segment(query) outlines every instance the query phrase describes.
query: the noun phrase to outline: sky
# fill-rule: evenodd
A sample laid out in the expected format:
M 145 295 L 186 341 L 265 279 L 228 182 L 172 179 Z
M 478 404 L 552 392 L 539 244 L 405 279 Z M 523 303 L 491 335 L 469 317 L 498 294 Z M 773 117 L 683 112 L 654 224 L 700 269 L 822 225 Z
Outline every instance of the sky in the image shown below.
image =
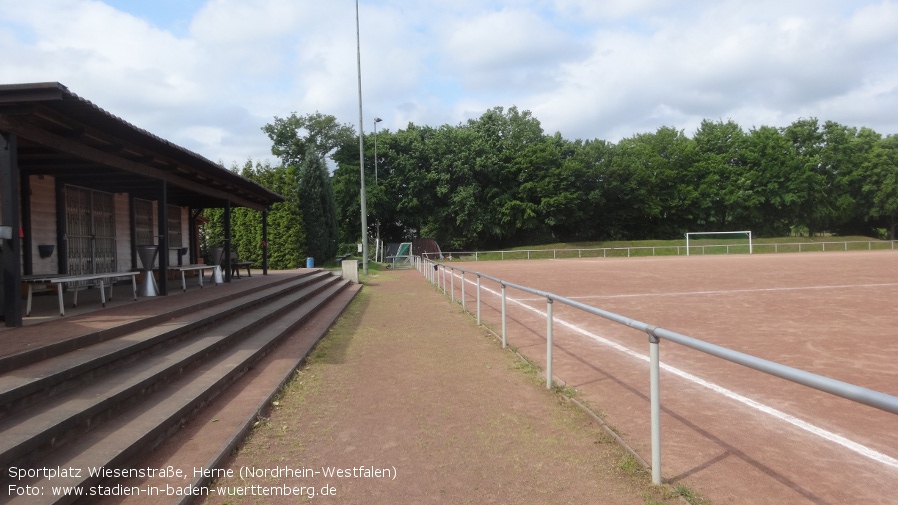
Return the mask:
M 361 64 L 363 130 L 370 134 L 379 116 L 378 130 L 397 131 L 410 125 L 458 125 L 495 107 L 529 109 L 548 135 L 558 132 L 565 138 L 616 141 L 668 125 L 692 135 L 703 119 L 738 122 L 745 131 L 762 126 L 786 126 L 797 119 L 815 117 L 857 127 L 867 126 L 884 135 L 898 133 L 898 0 L 359 0 L 359 44 L 356 37 L 356 2 L 345 0 L 0 0 L 0 46 L 4 51 L 0 83 L 57 82 L 106 111 L 156 135 L 229 167 L 248 161 L 278 163 L 261 128 L 276 118 L 321 112 L 359 129 L 359 59 Z

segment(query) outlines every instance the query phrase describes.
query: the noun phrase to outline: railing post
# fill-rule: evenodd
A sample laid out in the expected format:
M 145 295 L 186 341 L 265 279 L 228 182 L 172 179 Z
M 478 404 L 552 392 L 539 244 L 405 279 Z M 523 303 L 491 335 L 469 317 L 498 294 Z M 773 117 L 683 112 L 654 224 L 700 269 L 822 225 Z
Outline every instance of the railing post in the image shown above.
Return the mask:
M 477 309 L 477 325 L 480 326 L 481 324 L 481 276 L 478 272 L 477 277 L 477 293 L 476 297 Z
M 656 327 L 650 326 L 647 331 L 649 337 L 650 351 L 650 393 L 651 405 L 650 409 L 651 417 L 651 434 L 652 460 L 651 464 L 652 480 L 653 484 L 658 485 L 662 484 L 661 465 L 661 425 L 660 414 L 661 410 L 660 399 L 660 364 L 659 349 L 660 339 L 654 334 Z
M 502 347 L 503 349 L 507 347 L 507 330 L 506 307 L 506 286 L 504 282 L 501 282 L 501 307 L 502 317 L 501 315 L 502 323 Z
M 553 336 L 553 301 L 551 298 L 547 298 L 547 356 L 546 377 L 547 389 L 552 389 L 552 358 Z
M 461 286 L 461 304 L 464 312 L 466 312 L 466 308 L 465 281 L 465 272 L 463 269 L 461 272 L 461 280 L 460 278 Z
M 454 267 L 450 268 L 450 296 L 451 300 L 454 304 L 455 301 L 454 296 Z

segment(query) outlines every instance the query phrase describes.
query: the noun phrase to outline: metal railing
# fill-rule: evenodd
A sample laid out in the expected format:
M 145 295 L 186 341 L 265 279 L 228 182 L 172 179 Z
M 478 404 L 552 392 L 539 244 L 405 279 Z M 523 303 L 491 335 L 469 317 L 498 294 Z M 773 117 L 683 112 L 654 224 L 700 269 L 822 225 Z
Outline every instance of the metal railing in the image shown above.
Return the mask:
M 550 259 L 639 257 L 687 255 L 686 245 L 669 245 L 667 246 L 648 246 L 592 248 L 540 249 L 492 251 L 468 251 L 442 252 L 443 256 L 448 260 L 477 261 L 492 259 L 506 260 L 519 259 Z M 763 243 L 753 242 L 752 247 L 754 253 L 781 253 L 818 251 L 825 252 L 835 251 L 894 250 L 898 249 L 898 241 L 874 241 L 836 241 L 780 243 Z M 722 244 L 691 245 L 687 248 L 690 254 L 749 254 L 749 243 Z
M 481 279 L 487 279 L 499 284 L 501 288 L 501 340 L 503 349 L 507 346 L 507 289 L 511 288 L 546 299 L 546 364 L 546 387 L 552 389 L 553 303 L 558 302 L 583 311 L 646 333 L 649 341 L 651 438 L 651 470 L 653 483 L 661 485 L 660 356 L 659 341 L 666 340 L 768 374 L 894 414 L 898 414 L 898 397 L 802 370 L 713 344 L 575 301 L 555 294 L 516 284 L 482 273 L 455 267 L 418 257 L 414 266 L 434 285 L 440 289 L 455 303 L 455 280 L 458 275 L 461 282 L 461 303 L 463 310 L 467 312 L 465 291 L 466 275 L 476 276 L 476 311 L 477 325 L 481 324 Z M 449 277 L 447 290 L 447 272 Z

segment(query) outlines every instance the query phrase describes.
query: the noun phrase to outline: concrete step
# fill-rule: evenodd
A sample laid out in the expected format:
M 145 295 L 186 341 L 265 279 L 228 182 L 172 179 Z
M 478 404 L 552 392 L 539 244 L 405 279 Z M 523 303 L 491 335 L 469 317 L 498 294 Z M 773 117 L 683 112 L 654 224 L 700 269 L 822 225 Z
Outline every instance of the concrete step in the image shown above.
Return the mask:
M 196 489 L 210 484 L 210 473 L 193 473 L 195 467 L 214 471 L 227 468 L 228 460 L 260 419 L 269 415 L 273 400 L 283 387 L 294 375 L 318 341 L 326 335 L 333 324 L 361 289 L 359 284 L 351 284 L 300 327 L 293 331 L 278 346 L 276 352 L 269 353 L 188 423 L 152 451 L 144 454 L 129 463 L 131 468 L 180 468 L 190 472 L 186 479 L 160 477 L 107 480 L 103 484 L 112 487 L 150 489 L 171 487 Z M 150 495 L 143 493 L 135 496 L 110 498 L 96 503 L 104 505 L 167 505 L 196 503 L 195 497 L 185 496 Z
M 287 290 L 275 300 L 259 306 L 254 310 L 241 313 L 155 354 L 149 355 L 105 375 L 84 386 L 54 397 L 8 416 L 0 422 L 0 431 L 5 435 L 0 440 L 0 466 L 34 465 L 44 454 L 87 431 L 98 423 L 137 402 L 185 372 L 193 365 L 236 342 L 259 326 L 300 304 L 311 301 L 320 292 L 340 280 L 328 274 L 296 291 Z
M 64 322 L 68 324 L 64 327 L 52 326 L 61 333 L 66 333 L 65 337 L 46 344 L 32 345 L 27 339 L 23 342 L 15 342 L 13 335 L 3 335 L 10 345 L 18 350 L 0 356 L 0 375 L 31 364 L 153 326 L 163 323 L 172 318 L 178 317 L 238 298 L 247 296 L 260 290 L 304 276 L 321 274 L 321 270 L 309 270 L 256 283 L 215 286 L 197 293 L 188 293 L 139 301 L 142 313 L 139 317 L 124 317 L 124 322 L 101 324 L 92 321 L 89 326 L 100 326 L 96 329 L 84 328 L 80 322 L 84 318 L 66 316 Z M 123 314 L 134 314 L 136 305 L 132 305 L 103 310 L 104 315 Z M 30 335 L 41 332 L 45 325 L 40 325 L 33 327 L 17 328 L 17 334 Z M 222 288 L 228 289 L 226 294 L 219 293 Z M 179 304 L 175 307 L 171 307 L 174 300 Z
M 24 407 L 65 391 L 137 359 L 150 352 L 156 352 L 163 346 L 171 344 L 197 331 L 277 298 L 285 292 L 298 289 L 310 283 L 332 276 L 324 271 L 311 275 L 305 275 L 259 289 L 240 293 L 240 297 L 231 297 L 210 306 L 204 303 L 188 314 L 179 316 L 168 314 L 165 323 L 139 329 L 111 340 L 107 340 L 18 368 L 15 373 L 0 374 L 0 419 Z
M 139 455 L 148 451 L 190 420 L 193 414 L 241 376 L 289 334 L 347 286 L 346 281 L 339 281 L 292 311 L 254 327 L 253 333 L 226 350 L 206 360 L 202 364 L 148 397 L 138 405 L 107 421 L 41 459 L 40 467 L 50 469 L 74 468 L 82 470 L 78 476 L 72 475 L 16 480 L 18 486 L 30 486 L 43 492 L 40 496 L 14 496 L 10 503 L 51 504 L 74 503 L 76 496 L 54 496 L 53 488 L 79 488 L 88 493 L 105 479 L 88 470 L 102 468 L 109 470 L 135 468 L 128 463 Z M 97 498 L 84 498 L 83 503 L 93 503 Z

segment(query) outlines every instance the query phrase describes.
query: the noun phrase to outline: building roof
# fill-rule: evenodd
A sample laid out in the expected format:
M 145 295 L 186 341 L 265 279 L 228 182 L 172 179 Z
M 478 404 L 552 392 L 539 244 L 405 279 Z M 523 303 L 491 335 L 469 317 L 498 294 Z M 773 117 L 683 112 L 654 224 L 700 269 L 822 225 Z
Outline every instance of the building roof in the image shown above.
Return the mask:
M 17 160 L 23 175 L 50 175 L 71 184 L 114 193 L 130 193 L 139 198 L 155 200 L 160 193 L 160 181 L 166 181 L 167 200 L 169 204 L 197 208 L 223 207 L 228 204 L 262 210 L 269 208 L 272 203 L 285 201 L 283 197 L 254 182 L 226 169 L 202 156 L 128 123 L 71 92 L 62 83 L 39 83 L 0 85 L 0 131 L 16 134 L 18 143 Z

